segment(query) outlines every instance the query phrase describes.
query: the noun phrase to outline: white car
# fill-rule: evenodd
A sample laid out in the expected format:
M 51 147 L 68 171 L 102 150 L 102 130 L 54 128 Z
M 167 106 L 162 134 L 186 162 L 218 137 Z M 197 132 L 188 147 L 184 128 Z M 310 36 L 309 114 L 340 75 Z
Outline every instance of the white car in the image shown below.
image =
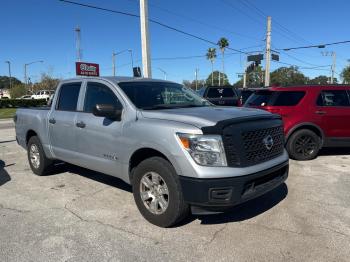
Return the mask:
M 47 101 L 49 100 L 51 96 L 54 92 L 53 90 L 41 90 L 39 91 L 35 94 L 31 96 L 31 99 L 46 99 Z

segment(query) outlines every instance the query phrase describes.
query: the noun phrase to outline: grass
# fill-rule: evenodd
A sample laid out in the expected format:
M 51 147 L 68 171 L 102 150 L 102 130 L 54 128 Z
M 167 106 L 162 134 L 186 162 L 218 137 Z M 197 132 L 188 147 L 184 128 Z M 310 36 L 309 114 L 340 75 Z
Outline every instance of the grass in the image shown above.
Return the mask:
M 14 115 L 16 111 L 16 108 L 0 108 L 0 119 L 12 118 Z

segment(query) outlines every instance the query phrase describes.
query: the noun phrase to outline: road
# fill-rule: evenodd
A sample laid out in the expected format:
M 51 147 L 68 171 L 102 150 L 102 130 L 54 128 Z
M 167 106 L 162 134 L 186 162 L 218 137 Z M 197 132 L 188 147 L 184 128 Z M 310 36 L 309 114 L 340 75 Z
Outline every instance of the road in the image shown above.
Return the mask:
M 134 203 L 130 187 L 118 179 L 84 169 L 61 164 L 56 174 L 44 177 L 35 176 L 31 171 L 27 162 L 25 151 L 16 144 L 13 126 L 10 121 L 0 121 L 0 261 L 185 261 L 349 261 L 350 249 L 350 152 L 326 152 L 315 160 L 307 162 L 291 162 L 290 175 L 286 184 L 263 196 L 234 209 L 230 213 L 211 216 L 193 216 L 177 227 L 168 229 L 159 228 L 150 224 L 141 217 Z

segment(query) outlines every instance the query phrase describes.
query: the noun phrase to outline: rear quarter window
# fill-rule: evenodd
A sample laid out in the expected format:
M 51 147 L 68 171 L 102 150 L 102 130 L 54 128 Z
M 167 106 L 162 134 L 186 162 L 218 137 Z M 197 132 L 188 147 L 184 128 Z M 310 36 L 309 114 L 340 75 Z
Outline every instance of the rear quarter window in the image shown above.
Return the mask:
M 249 97 L 245 103 L 245 106 L 265 106 L 269 104 L 272 96 L 273 94 L 273 92 L 268 90 L 265 90 L 261 91 L 256 91 L 252 94 Z

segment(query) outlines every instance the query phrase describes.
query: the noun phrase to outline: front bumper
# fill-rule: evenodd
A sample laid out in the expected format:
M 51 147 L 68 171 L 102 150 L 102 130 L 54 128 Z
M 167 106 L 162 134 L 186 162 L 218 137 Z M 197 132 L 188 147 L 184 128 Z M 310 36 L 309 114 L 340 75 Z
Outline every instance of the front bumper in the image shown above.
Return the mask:
M 289 163 L 287 160 L 286 162 L 265 170 L 255 173 L 247 175 L 227 178 L 209 179 L 203 179 L 180 176 L 180 181 L 185 201 L 193 206 L 201 207 L 210 210 L 221 211 L 262 195 L 268 192 L 282 184 L 287 179 L 289 170 Z

